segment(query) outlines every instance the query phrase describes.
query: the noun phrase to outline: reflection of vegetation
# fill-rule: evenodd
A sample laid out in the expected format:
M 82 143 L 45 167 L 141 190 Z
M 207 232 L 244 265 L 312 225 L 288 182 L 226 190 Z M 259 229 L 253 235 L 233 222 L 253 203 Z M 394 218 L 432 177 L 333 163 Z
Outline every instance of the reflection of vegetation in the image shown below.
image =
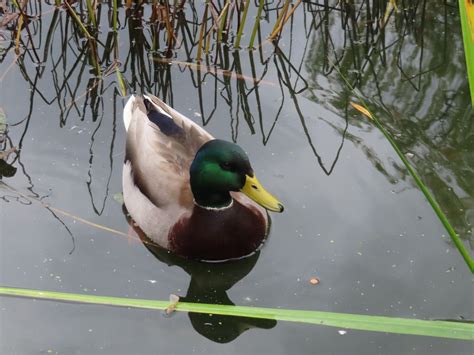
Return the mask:
M 378 21 L 372 21 L 370 9 L 362 5 L 354 10 L 358 23 L 349 21 L 344 41 L 340 42 L 340 25 L 337 21 L 339 15 L 327 16 L 323 36 L 314 36 L 311 50 L 306 64 L 310 77 L 308 81 L 312 99 L 318 101 L 318 94 L 323 88 L 320 76 L 320 65 L 325 62 L 326 53 L 328 58 L 326 70 L 333 91 L 343 91 L 344 84 L 339 75 L 331 70 L 331 65 L 337 62 L 339 68 L 364 95 L 371 100 L 371 108 L 396 139 L 397 143 L 416 167 L 423 181 L 427 184 L 461 237 L 469 240 L 474 248 L 474 235 L 472 231 L 474 199 L 474 159 L 474 132 L 473 113 L 470 107 L 463 58 L 462 44 L 458 32 L 458 19 L 451 14 L 455 8 L 446 3 L 440 13 L 438 8 L 427 6 L 426 1 L 420 1 L 402 9 L 383 29 Z M 392 171 L 381 163 L 371 148 L 364 146 L 363 150 L 378 169 L 394 182 L 407 176 L 395 162 Z M 335 94 L 324 104 L 339 107 L 346 105 L 347 99 Z M 348 139 L 359 145 L 364 145 L 363 140 L 348 134 Z M 366 126 L 358 119 L 350 121 L 352 125 Z M 365 27 L 354 25 L 368 23 Z M 346 40 L 353 44 L 347 47 Z M 328 45 L 332 49 L 327 52 Z
M 227 20 L 219 17 L 226 5 L 211 1 L 205 6 L 196 7 L 193 2 L 178 2 L 175 7 L 165 2 L 152 1 L 149 6 L 144 2 L 139 5 L 118 1 L 119 10 L 94 1 L 94 17 L 86 6 L 89 2 L 71 3 L 72 8 L 59 9 L 47 4 L 28 2 L 21 12 L 12 5 L 2 9 L 2 47 L 0 62 L 11 60 L 0 81 L 16 63 L 32 90 L 29 115 L 22 123 L 26 133 L 35 97 L 60 108 L 60 125 L 66 125 L 71 114 L 84 118 L 90 114 L 98 129 L 103 123 L 104 98 L 113 94 L 115 100 L 124 87 L 133 92 L 149 91 L 163 98 L 172 105 L 174 100 L 173 71 L 189 73 L 189 81 L 196 90 L 202 124 L 208 124 L 221 104 L 228 108 L 232 140 L 237 140 L 242 121 L 251 132 L 261 134 L 263 144 L 268 143 L 285 105 L 292 105 L 299 118 L 310 148 L 324 172 L 329 175 L 334 168 L 345 137 L 360 146 L 374 166 L 392 182 L 406 178 L 406 171 L 396 163 L 388 167 L 363 140 L 347 132 L 348 120 L 341 125 L 319 118 L 343 136 L 331 166 L 326 167 L 310 134 L 300 102 L 306 99 L 317 102 L 331 112 L 346 118 L 350 94 L 333 69 L 335 64 L 374 105 L 373 111 L 380 117 L 416 166 L 423 180 L 427 182 L 462 238 L 472 239 L 474 180 L 472 153 L 474 134 L 468 99 L 457 19 L 452 13 L 457 7 L 448 3 L 441 8 L 427 6 L 426 0 L 408 4 L 396 10 L 387 2 L 341 2 L 334 6 L 312 2 L 305 3 L 288 19 L 283 37 L 288 45 L 270 50 L 263 37 L 271 32 L 282 13 L 287 2 L 275 3 L 263 1 L 261 19 L 256 36 L 257 50 L 245 53 L 231 50 L 239 27 L 237 19 L 244 11 L 232 2 L 226 11 Z M 264 117 L 261 107 L 261 88 L 274 90 L 276 96 L 281 96 L 273 117 Z M 293 26 L 300 26 L 306 38 L 302 52 L 294 50 Z M 96 43 L 93 51 L 77 20 L 69 15 L 72 10 L 76 13 Z M 91 189 L 93 173 L 90 169 L 88 184 L 94 209 L 99 214 L 105 202 L 96 203 Z M 256 26 L 247 20 L 246 33 L 251 33 Z M 102 77 L 96 77 L 95 65 L 99 65 Z M 358 120 L 352 120 L 351 125 L 366 126 Z M 18 27 L 19 17 L 24 17 L 22 26 Z M 93 144 L 91 144 L 91 165 L 93 161 Z M 304 21 L 294 22 L 295 15 Z M 111 27 L 111 32 L 98 30 Z M 116 122 L 116 110 L 111 113 Z M 110 149 L 115 144 L 113 134 Z M 120 69 L 120 76 L 112 75 Z
M 19 54 L 14 59 L 36 94 L 47 104 L 56 103 L 60 108 L 60 125 L 65 126 L 70 114 L 79 115 L 82 119 L 91 113 L 93 121 L 101 125 L 103 114 L 103 101 L 107 91 L 122 92 L 125 85 L 132 92 L 148 91 L 162 97 L 172 105 L 174 100 L 173 94 L 172 69 L 174 65 L 180 71 L 188 71 L 192 84 L 197 90 L 202 121 L 205 126 L 214 115 L 218 105 L 223 103 L 228 106 L 233 140 L 237 140 L 241 119 L 253 135 L 256 131 L 258 124 L 263 143 L 267 143 L 280 116 L 285 102 L 286 88 L 292 92 L 299 82 L 305 82 L 301 75 L 296 75 L 293 90 L 289 79 L 301 69 L 302 59 L 297 69 L 291 62 L 291 46 L 289 57 L 280 50 L 264 54 L 262 37 L 263 25 L 258 26 L 258 52 L 249 51 L 248 61 L 243 62 L 240 52 L 231 50 L 230 46 L 210 41 L 210 35 L 219 37 L 213 30 L 211 18 L 203 17 L 210 5 L 200 9 L 195 8 L 192 2 L 187 4 L 186 12 L 176 10 L 173 16 L 169 15 L 170 10 L 160 7 L 164 14 L 157 16 L 156 1 L 152 7 L 142 6 L 128 7 L 124 18 L 111 16 L 106 24 L 100 22 L 107 21 L 101 14 L 104 5 L 97 3 L 95 16 L 89 18 L 86 6 L 79 2 L 75 9 L 65 4 L 67 12 L 52 8 L 44 10 L 41 6 L 33 8 L 31 4 L 22 11 L 34 14 L 36 23 L 42 25 L 45 14 L 52 14 L 51 19 L 45 17 L 47 29 L 37 25 L 30 33 L 29 25 L 22 28 L 28 32 L 22 37 L 12 32 L 12 38 L 19 38 Z M 280 88 L 275 94 L 283 96 L 275 115 L 269 126 L 264 120 L 260 102 L 260 86 Z M 262 18 L 264 23 L 279 19 L 283 23 L 291 22 L 296 5 L 292 8 L 287 0 L 283 7 L 269 3 L 263 7 Z M 129 48 L 124 44 L 120 49 L 123 63 L 116 84 L 109 76 L 119 69 L 118 36 L 113 30 L 104 37 L 96 28 L 103 25 L 112 28 L 122 28 L 127 24 Z M 51 70 L 54 93 L 53 98 L 44 91 L 41 84 L 47 71 Z M 278 67 L 278 83 L 266 80 L 267 73 L 275 68 L 270 65 L 275 54 L 281 59 L 272 61 Z M 332 168 L 327 171 L 306 129 L 311 148 L 324 171 L 331 173 L 338 158 L 332 164 Z M 168 58 L 183 50 L 186 61 L 176 61 Z M 197 63 L 192 63 L 201 44 L 202 60 Z M 196 37 L 202 30 L 206 43 L 198 43 Z M 210 89 L 212 93 L 211 108 L 206 108 Z M 297 95 L 304 91 L 304 86 L 292 95 L 294 103 Z M 305 117 L 299 112 L 301 122 L 305 127 Z M 318 6 L 313 4 L 307 4 L 308 11 Z M 90 36 L 94 36 L 94 45 L 90 45 Z M 283 27 L 278 25 L 274 37 Z M 224 9 L 217 6 L 211 13 Z M 38 38 L 40 45 L 31 45 Z M 172 21 L 163 18 L 167 13 Z M 170 40 L 171 26 L 174 38 Z M 69 17 L 73 10 L 77 16 Z M 229 20 L 224 26 L 231 28 Z M 95 212 L 100 211 L 93 202 Z M 99 71 L 103 77 L 95 76 Z M 310 20 L 305 15 L 305 23 Z M 288 72 L 288 78 L 283 77 Z
M 343 138 L 332 165 L 326 167 L 306 126 L 305 115 L 298 103 L 304 98 L 315 101 L 340 116 L 347 117 L 347 105 L 350 95 L 333 70 L 333 65 L 337 65 L 376 107 L 375 112 L 394 135 L 402 149 L 410 155 L 422 177 L 429 185 L 450 219 L 463 238 L 473 238 L 472 225 L 474 187 L 472 165 L 474 132 L 463 73 L 462 47 L 457 30 L 457 19 L 451 14 L 456 7 L 445 3 L 440 17 L 438 8 L 427 6 L 426 1 L 419 1 L 400 8 L 398 13 L 385 2 L 342 3 L 335 7 L 312 2 L 297 10 L 307 40 L 299 59 L 294 58 L 292 31 L 293 17 L 287 21 L 291 34 L 284 52 L 279 46 L 272 51 L 265 50 L 262 34 L 271 32 L 264 24 L 278 21 L 287 2 L 277 5 L 265 2 L 257 35 L 257 51 L 249 51 L 248 60 L 243 60 L 243 53 L 231 49 L 226 43 L 232 43 L 240 23 L 234 22 L 244 9 L 236 8 L 234 2 L 226 9 L 228 21 L 217 21 L 225 6 L 214 2 L 198 8 L 191 2 L 179 2 L 176 8 L 165 2 L 135 5 L 118 1 L 120 12 L 94 1 L 94 17 L 82 1 L 63 11 L 45 4 L 28 2 L 20 13 L 15 7 L 3 11 L 1 36 L 11 35 L 10 46 L 2 45 L 1 62 L 17 47 L 17 53 L 13 59 L 34 91 L 30 98 L 39 97 L 48 104 L 56 103 L 60 110 L 60 124 L 64 126 L 72 113 L 83 118 L 90 114 L 98 129 L 103 121 L 104 98 L 123 91 L 119 80 L 132 92 L 148 91 L 160 96 L 173 105 L 173 70 L 187 72 L 199 100 L 199 114 L 205 126 L 212 118 L 220 104 L 228 106 L 232 139 L 237 140 L 241 120 L 253 134 L 258 130 L 264 144 L 268 142 L 284 106 L 291 103 L 299 117 L 310 147 L 322 169 L 328 174 L 332 173 L 343 145 Z M 375 152 L 351 134 L 350 140 L 359 145 L 378 169 L 392 181 L 406 178 L 405 170 L 393 162 L 393 167 L 386 167 Z M 264 120 L 260 104 L 262 86 L 279 90 L 274 93 L 282 96 L 273 118 Z M 95 41 L 93 51 L 78 22 L 68 14 L 75 12 Z M 121 48 L 117 32 L 98 32 L 98 28 L 118 28 L 122 40 L 127 39 Z M 326 122 L 344 137 L 348 128 Z M 100 67 L 102 78 L 94 76 L 95 62 Z M 103 201 L 97 208 L 91 191 L 94 209 L 98 214 L 103 208 Z M 53 93 L 46 81 L 48 70 L 51 74 Z M 276 83 L 266 79 L 273 74 L 279 79 Z M 184 61 L 173 60 L 178 53 L 184 57 Z M 310 75 L 307 79 L 301 73 L 305 68 Z M 23 17 L 23 26 L 18 28 L 18 20 Z M 352 121 L 352 125 L 362 126 L 362 122 Z M 110 76 L 119 69 L 120 77 Z M 93 144 L 91 144 L 91 165 L 93 161 Z M 89 189 L 94 174 L 90 171 Z M 27 130 L 29 118 L 22 123 Z M 248 22 L 247 31 L 255 28 Z M 12 69 L 10 64 L 2 78 Z M 116 111 L 111 114 L 116 122 Z
M 14 147 L 10 138 L 8 135 L 8 127 L 5 114 L 0 107 L 0 181 L 4 177 L 11 177 L 15 175 L 17 169 L 9 162 L 9 158 L 12 154 L 16 153 L 16 148 Z

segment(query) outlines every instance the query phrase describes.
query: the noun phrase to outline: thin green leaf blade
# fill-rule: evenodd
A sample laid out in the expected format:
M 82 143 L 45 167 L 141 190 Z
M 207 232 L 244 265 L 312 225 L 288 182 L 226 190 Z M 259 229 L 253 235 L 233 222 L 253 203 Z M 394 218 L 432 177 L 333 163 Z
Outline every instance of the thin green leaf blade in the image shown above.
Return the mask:
M 466 64 L 471 98 L 471 103 L 474 107 L 474 3 L 469 3 L 469 1 L 463 0 L 459 0 L 459 5 L 463 38 L 464 48 L 466 60 Z
M 128 94 L 127 93 L 126 85 L 121 72 L 120 73 L 119 67 L 120 66 L 116 65 L 116 73 L 119 84 L 121 96 L 124 97 Z
M 243 14 L 240 25 L 238 29 L 238 33 L 235 42 L 234 47 L 236 48 L 240 48 L 240 43 L 243 32 L 245 25 L 248 12 L 248 9 L 250 4 L 250 0 L 246 0 L 246 1 Z
M 260 19 L 263 8 L 265 1 L 263 0 L 259 0 L 259 5 L 255 19 L 254 26 L 252 31 L 251 38 L 249 44 L 249 48 L 252 49 L 254 48 L 254 42 L 258 29 L 260 25 Z
M 281 309 L 226 305 L 206 304 L 179 302 L 176 307 L 176 311 L 236 316 L 296 322 L 328 326 L 349 329 L 391 333 L 416 335 L 465 340 L 474 340 L 474 324 L 460 322 L 438 321 L 388 317 L 317 311 Z M 169 301 L 161 301 L 112 297 L 35 290 L 4 287 L 0 287 L 0 295 L 70 302 L 156 310 L 165 310 L 169 305 Z
M 450 223 L 447 217 L 442 210 L 440 206 L 412 165 L 409 162 L 398 146 L 396 142 L 384 127 L 381 122 L 369 109 L 367 104 L 362 96 L 349 82 L 345 75 L 340 70 L 338 66 L 332 64 L 335 70 L 336 70 L 352 93 L 359 99 L 362 105 L 353 105 L 353 107 L 368 115 L 385 137 L 401 160 L 414 180 L 425 196 L 427 200 L 450 236 L 455 245 L 472 273 L 474 274 L 474 261 L 465 245 Z

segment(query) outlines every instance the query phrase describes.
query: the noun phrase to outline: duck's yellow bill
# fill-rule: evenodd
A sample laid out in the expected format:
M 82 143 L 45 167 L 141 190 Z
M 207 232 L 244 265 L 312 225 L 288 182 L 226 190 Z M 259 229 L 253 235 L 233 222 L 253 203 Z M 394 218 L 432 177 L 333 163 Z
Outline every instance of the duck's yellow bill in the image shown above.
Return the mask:
M 255 176 L 253 178 L 246 174 L 246 181 L 244 186 L 240 191 L 259 204 L 263 207 L 269 210 L 277 212 L 282 212 L 284 209 L 283 205 L 273 196 L 268 192 L 262 186 Z

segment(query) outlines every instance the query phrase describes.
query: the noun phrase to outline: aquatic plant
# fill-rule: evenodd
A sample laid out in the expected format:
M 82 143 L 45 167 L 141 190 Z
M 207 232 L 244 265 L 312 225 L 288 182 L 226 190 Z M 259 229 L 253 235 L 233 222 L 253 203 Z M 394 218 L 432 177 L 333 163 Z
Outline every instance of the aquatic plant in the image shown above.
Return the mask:
M 464 340 L 474 340 L 474 324 L 456 321 L 428 320 L 351 314 L 331 312 L 325 312 L 310 310 L 300 310 L 209 304 L 200 303 L 178 302 L 127 298 L 109 297 L 84 294 L 76 294 L 37 290 L 4 287 L 0 287 L 0 295 L 65 302 L 102 305 L 131 308 L 138 308 L 152 310 L 168 310 L 186 312 L 222 315 L 286 321 L 348 329 L 400 334 L 405 334 Z
M 460 13 L 462 30 L 463 36 L 464 48 L 466 60 L 466 65 L 470 88 L 471 100 L 472 105 L 474 106 L 474 2 L 471 0 L 458 0 Z

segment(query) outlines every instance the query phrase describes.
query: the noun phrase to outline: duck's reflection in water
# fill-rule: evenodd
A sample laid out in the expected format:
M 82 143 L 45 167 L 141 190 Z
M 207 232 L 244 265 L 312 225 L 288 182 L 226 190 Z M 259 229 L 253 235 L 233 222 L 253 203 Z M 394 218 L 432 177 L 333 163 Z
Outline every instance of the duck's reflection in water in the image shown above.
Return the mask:
M 173 254 L 155 244 L 149 239 L 144 234 L 139 228 L 133 227 L 134 231 L 140 238 L 144 244 L 157 259 L 169 266 L 179 266 L 192 277 L 185 297 L 181 297 L 179 301 L 188 302 L 233 305 L 226 292 L 253 269 L 259 257 L 259 251 L 249 257 L 235 261 L 219 263 L 207 263 L 183 258 Z M 215 342 L 222 343 L 231 342 L 244 332 L 252 328 L 272 329 L 278 321 L 266 319 L 262 319 L 193 313 L 187 313 L 193 327 L 198 333 Z

